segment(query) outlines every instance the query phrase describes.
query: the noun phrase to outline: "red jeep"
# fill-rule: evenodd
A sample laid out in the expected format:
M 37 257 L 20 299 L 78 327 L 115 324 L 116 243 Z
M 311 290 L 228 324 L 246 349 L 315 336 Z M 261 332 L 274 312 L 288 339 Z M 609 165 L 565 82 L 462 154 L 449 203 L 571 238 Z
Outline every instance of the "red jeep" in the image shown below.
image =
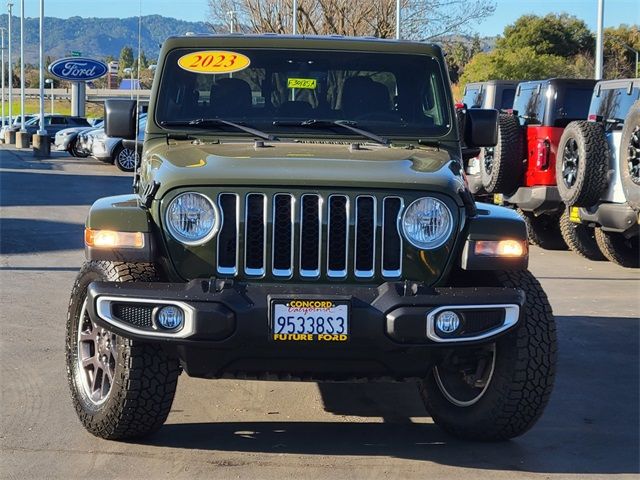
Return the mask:
M 511 114 L 500 115 L 498 142 L 494 148 L 481 153 L 480 172 L 481 183 L 485 192 L 494 194 L 494 201 L 515 206 L 524 217 L 528 227 L 530 242 L 544 248 L 555 249 L 567 248 L 560 233 L 559 218 L 564 211 L 564 205 L 560 197 L 556 183 L 555 165 L 559 142 L 565 127 L 574 120 L 586 120 L 595 80 L 579 79 L 550 79 L 544 80 L 523 82 L 518 85 Z

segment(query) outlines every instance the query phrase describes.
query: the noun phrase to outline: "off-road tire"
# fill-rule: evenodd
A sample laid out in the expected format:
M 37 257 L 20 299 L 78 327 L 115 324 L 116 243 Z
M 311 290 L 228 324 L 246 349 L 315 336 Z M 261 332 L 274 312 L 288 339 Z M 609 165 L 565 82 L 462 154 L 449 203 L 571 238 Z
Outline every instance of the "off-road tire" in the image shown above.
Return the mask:
M 496 272 L 497 285 L 509 288 L 519 288 L 525 291 L 526 301 L 517 327 L 512 331 L 497 339 L 495 370 L 486 391 L 478 401 L 472 405 L 464 407 L 453 404 L 443 395 L 432 371 L 419 385 L 419 390 L 427 410 L 436 424 L 455 436 L 470 440 L 493 441 L 505 440 L 521 435 L 531 428 L 541 416 L 549 400 L 554 385 L 557 351 L 555 322 L 550 304 L 540 284 L 530 272 L 526 271 Z
M 559 224 L 562 237 L 569 249 L 575 253 L 587 259 L 595 261 L 602 261 L 606 260 L 597 244 L 595 237 L 595 229 L 585 224 L 579 223 L 575 223 L 570 220 L 569 208 L 567 208 L 560 217 Z
M 484 189 L 489 193 L 497 193 L 510 194 L 514 192 L 520 184 L 524 171 L 524 132 L 515 116 L 507 114 L 500 114 L 498 120 L 498 129 L 497 142 L 493 150 L 493 160 L 490 170 L 484 160 L 488 150 L 483 148 L 480 158 L 480 173 Z
M 608 187 L 610 150 L 606 138 L 604 128 L 600 123 L 585 121 L 575 121 L 569 123 L 562 134 L 558 147 L 556 159 L 556 180 L 559 194 L 566 205 L 585 207 L 590 207 L 596 204 Z M 565 177 L 565 169 L 567 169 L 564 159 L 573 145 L 578 155 L 577 165 L 568 183 Z
M 640 101 L 636 101 L 631 108 L 625 120 L 622 133 L 618 168 L 620 169 L 620 173 L 621 181 L 626 200 L 634 210 L 640 211 Z M 634 174 L 632 177 L 632 168 Z
M 603 231 L 600 227 L 595 229 L 595 238 L 598 246 L 605 257 L 612 262 L 626 268 L 640 268 L 640 237 L 637 235 L 628 239 L 621 233 Z
M 566 250 L 568 247 L 564 240 L 561 232 L 559 223 L 560 217 L 560 213 L 547 213 L 537 216 L 530 212 L 526 212 L 518 208 L 517 211 L 525 221 L 529 243 L 532 245 L 536 245 L 546 250 Z
M 66 351 L 67 376 L 73 404 L 80 421 L 89 432 L 101 438 L 115 440 L 146 436 L 160 428 L 168 416 L 176 390 L 179 368 L 177 359 L 158 346 L 117 336 L 117 358 L 114 374 L 114 380 L 106 400 L 98 405 L 89 398 L 81 384 L 77 347 L 78 323 L 89 284 L 94 281 L 139 282 L 149 282 L 158 279 L 153 264 L 92 261 L 84 264 L 78 275 L 72 291 L 67 320 Z

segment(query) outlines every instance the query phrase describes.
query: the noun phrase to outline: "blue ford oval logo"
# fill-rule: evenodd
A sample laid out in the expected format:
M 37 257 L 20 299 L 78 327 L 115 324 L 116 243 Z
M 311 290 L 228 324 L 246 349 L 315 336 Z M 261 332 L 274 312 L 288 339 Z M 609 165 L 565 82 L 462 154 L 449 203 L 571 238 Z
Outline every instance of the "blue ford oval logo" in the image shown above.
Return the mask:
M 63 80 L 76 81 L 87 81 L 96 79 L 105 75 L 108 70 L 108 66 L 103 62 L 92 59 L 80 57 L 70 57 L 60 59 L 52 63 L 49 67 L 50 73 Z

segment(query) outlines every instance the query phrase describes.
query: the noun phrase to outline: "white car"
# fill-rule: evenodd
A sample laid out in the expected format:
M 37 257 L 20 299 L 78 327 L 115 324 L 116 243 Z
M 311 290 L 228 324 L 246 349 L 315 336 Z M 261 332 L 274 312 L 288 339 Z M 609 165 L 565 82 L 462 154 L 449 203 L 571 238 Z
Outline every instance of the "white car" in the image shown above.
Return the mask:
M 114 163 L 120 170 L 128 172 L 134 171 L 137 165 L 138 155 L 135 150 L 124 146 L 121 138 L 108 137 L 102 128 L 91 133 L 91 155 L 99 160 L 107 162 Z M 144 138 L 144 132 L 146 125 L 146 114 L 140 116 L 138 123 L 138 139 L 141 143 Z

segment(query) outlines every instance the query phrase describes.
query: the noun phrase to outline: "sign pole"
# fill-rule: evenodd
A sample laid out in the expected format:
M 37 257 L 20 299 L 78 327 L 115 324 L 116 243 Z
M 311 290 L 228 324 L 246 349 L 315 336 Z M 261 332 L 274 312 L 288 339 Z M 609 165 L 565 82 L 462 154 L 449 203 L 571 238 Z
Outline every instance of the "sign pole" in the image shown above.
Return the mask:
M 30 140 L 27 132 L 25 128 L 25 85 L 24 62 L 24 40 L 25 36 L 24 27 L 24 0 L 20 0 L 20 5 L 20 84 L 20 129 L 16 136 L 16 144 L 17 148 L 28 148 L 30 144 Z
M 45 101 L 44 58 L 44 47 L 43 43 L 44 23 L 44 0 L 40 0 L 39 36 L 39 129 L 33 139 L 33 146 L 34 154 L 40 156 L 48 156 L 50 153 L 50 144 L 44 122 Z

